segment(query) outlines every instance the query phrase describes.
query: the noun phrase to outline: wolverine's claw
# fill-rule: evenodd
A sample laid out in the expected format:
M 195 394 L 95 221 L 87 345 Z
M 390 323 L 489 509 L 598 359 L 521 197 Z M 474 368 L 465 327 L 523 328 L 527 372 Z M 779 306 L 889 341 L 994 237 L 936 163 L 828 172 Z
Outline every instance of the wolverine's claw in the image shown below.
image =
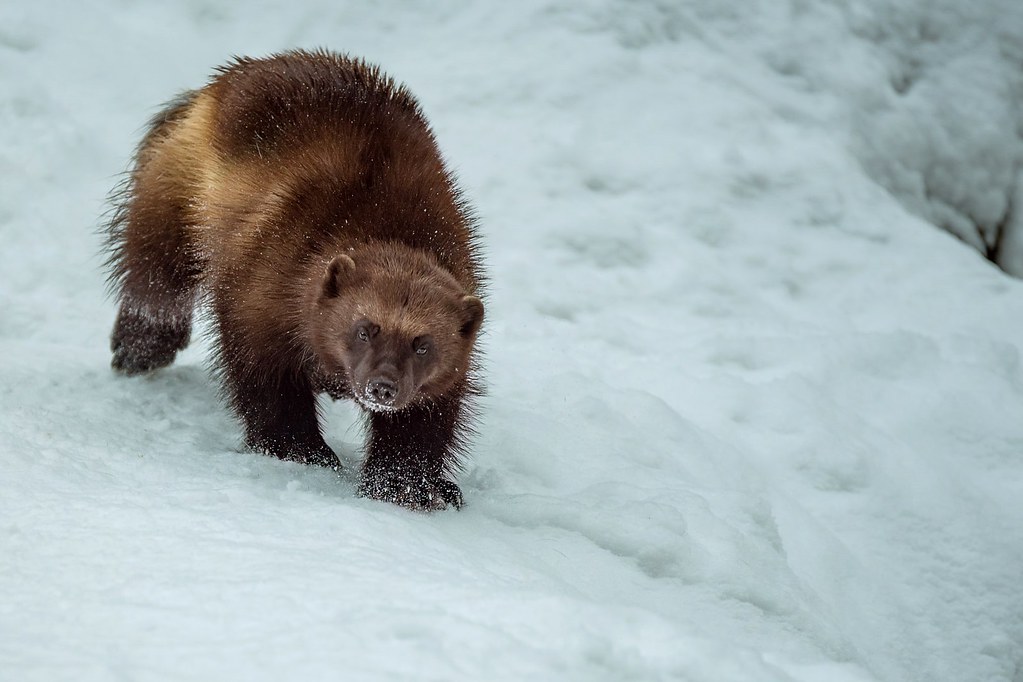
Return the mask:
M 437 511 L 446 509 L 449 505 L 459 510 L 463 505 L 462 493 L 457 485 L 444 479 L 429 480 L 421 479 L 414 483 L 402 478 L 388 477 L 381 480 L 365 479 L 359 489 L 359 494 L 366 497 L 399 505 L 414 511 Z

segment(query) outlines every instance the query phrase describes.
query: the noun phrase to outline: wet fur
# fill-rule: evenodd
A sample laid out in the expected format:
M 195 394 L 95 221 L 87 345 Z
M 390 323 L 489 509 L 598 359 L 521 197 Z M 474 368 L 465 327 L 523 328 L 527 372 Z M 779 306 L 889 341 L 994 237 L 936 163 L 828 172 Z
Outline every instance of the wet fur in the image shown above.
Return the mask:
M 429 126 L 412 94 L 366 63 L 331 53 L 296 51 L 264 59 L 239 59 L 220 69 L 206 87 L 181 95 L 152 120 L 126 181 L 116 193 L 108 233 L 110 286 L 121 304 L 111 340 L 114 368 L 131 376 L 166 366 L 189 342 L 194 308 L 202 302 L 212 315 L 216 337 L 215 367 L 227 401 L 245 424 L 247 445 L 278 457 L 333 466 L 338 461 L 320 434 L 315 393 L 353 398 L 350 383 L 324 357 L 323 288 L 339 255 L 354 253 L 358 267 L 396 272 L 416 303 L 399 314 L 388 291 L 376 291 L 374 315 L 399 315 L 402 324 L 435 325 L 451 300 L 481 295 L 482 279 L 474 217 L 442 161 Z M 474 329 L 464 362 L 443 386 L 437 386 L 397 413 L 368 412 L 369 434 L 362 492 L 418 509 L 462 503 L 457 487 L 451 481 L 472 430 L 470 399 L 478 393 Z M 444 286 L 426 280 L 448 278 Z

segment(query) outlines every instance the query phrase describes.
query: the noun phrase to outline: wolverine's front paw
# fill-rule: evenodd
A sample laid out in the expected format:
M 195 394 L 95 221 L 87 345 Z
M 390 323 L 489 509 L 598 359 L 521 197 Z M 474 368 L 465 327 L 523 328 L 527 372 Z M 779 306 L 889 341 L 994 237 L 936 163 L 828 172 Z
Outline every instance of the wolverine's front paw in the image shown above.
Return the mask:
M 373 499 L 389 502 L 405 507 L 414 511 L 432 511 L 445 509 L 449 504 L 458 510 L 464 503 L 460 488 L 454 483 L 440 478 L 429 480 L 425 478 L 411 479 L 396 475 L 374 475 L 366 474 L 359 489 L 360 495 Z
M 341 467 L 340 461 L 331 448 L 324 443 L 320 444 L 310 443 L 296 443 L 291 439 L 251 438 L 246 439 L 246 444 L 249 449 L 287 461 L 330 468 L 339 471 Z
M 290 461 L 293 461 L 309 465 L 331 468 L 336 471 L 340 469 L 341 465 L 339 460 L 333 451 L 328 448 L 326 450 L 310 451 L 292 451 L 280 458 Z

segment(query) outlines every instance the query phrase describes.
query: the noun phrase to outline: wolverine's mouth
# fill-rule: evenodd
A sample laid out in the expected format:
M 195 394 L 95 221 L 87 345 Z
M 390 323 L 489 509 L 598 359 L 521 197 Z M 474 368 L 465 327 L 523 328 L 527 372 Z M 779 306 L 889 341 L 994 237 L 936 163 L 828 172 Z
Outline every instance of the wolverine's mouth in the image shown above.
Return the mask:
M 399 408 L 393 405 L 386 404 L 373 401 L 360 396 L 356 395 L 355 400 L 360 406 L 372 412 L 381 413 L 390 413 L 397 412 Z

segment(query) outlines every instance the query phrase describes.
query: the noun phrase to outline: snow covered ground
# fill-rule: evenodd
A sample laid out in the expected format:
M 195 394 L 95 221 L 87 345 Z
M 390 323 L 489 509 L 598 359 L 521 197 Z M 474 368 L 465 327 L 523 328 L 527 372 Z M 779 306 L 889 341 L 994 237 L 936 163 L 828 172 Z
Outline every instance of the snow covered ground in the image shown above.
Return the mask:
M 520 679 L 850 682 L 1023 681 L 1023 287 L 929 219 L 985 251 L 1003 230 L 1004 261 L 1023 273 L 1021 169 L 1023 10 L 1017 0 L 677 1 L 290 3 L 195 0 L 159 5 L 110 0 L 0 4 L 0 680 Z M 151 379 L 124 380 L 108 370 L 113 304 L 104 299 L 97 228 L 106 193 L 124 168 L 145 120 L 178 90 L 194 87 L 231 54 L 259 55 L 293 46 L 329 46 L 375 60 L 418 93 L 446 154 L 482 215 L 492 282 L 485 339 L 490 391 L 464 484 L 466 509 L 423 516 L 355 497 L 352 479 L 240 451 L 240 429 L 218 401 L 203 366 L 207 345 L 200 342 Z M 328 440 L 356 467 L 362 435 L 355 410 L 329 405 Z

